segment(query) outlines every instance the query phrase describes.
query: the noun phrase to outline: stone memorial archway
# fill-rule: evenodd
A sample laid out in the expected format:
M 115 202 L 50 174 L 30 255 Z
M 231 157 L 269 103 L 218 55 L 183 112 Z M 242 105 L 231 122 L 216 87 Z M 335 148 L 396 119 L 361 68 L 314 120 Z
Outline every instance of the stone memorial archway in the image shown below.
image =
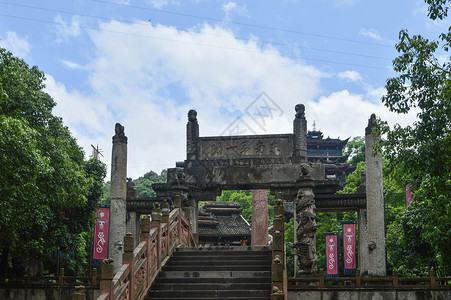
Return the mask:
M 197 233 L 197 206 L 199 201 L 215 201 L 223 190 L 269 190 L 273 194 L 281 194 L 283 199 L 293 201 L 295 216 L 295 245 L 298 258 L 297 275 L 310 275 L 316 273 L 316 232 L 315 211 L 356 211 L 359 215 L 359 263 L 362 274 L 384 275 L 385 260 L 380 258 L 385 255 L 383 239 L 383 227 L 378 224 L 380 220 L 382 195 L 381 174 L 377 169 L 381 167 L 381 158 L 367 153 L 367 163 L 371 174 L 368 179 L 366 188 L 359 194 L 337 195 L 338 180 L 329 180 L 325 178 L 324 164 L 307 162 L 307 125 L 303 104 L 298 104 L 295 108 L 296 113 L 293 123 L 293 134 L 200 137 L 199 132 L 199 125 L 196 111 L 190 110 L 188 114 L 186 151 L 186 161 L 176 163 L 176 167 L 168 169 L 167 182 L 151 185 L 158 196 L 151 199 L 142 199 L 130 192 L 125 198 L 122 192 L 126 187 L 126 181 L 123 177 L 126 166 L 126 157 L 117 157 L 116 153 L 126 153 L 126 139 L 122 126 L 113 139 L 112 194 L 119 194 L 113 206 L 119 207 L 125 202 L 129 214 L 150 212 L 152 203 L 165 199 L 170 201 L 175 195 L 181 195 L 182 205 L 189 217 L 194 233 Z M 372 145 L 379 139 L 370 133 L 375 121 L 372 116 L 366 135 L 367 149 L 372 149 Z M 120 238 L 109 244 L 117 258 L 121 249 Z M 118 227 L 120 232 L 125 231 L 126 222 L 120 213 L 120 221 L 115 222 L 111 229 Z M 265 232 L 256 218 L 254 232 Z M 371 203 L 367 214 L 366 191 L 369 191 Z M 259 192 L 255 192 L 255 203 L 259 203 Z M 368 262 L 371 255 L 377 261 Z M 267 218 L 260 222 L 267 224 Z M 263 243 L 260 239 L 256 244 Z

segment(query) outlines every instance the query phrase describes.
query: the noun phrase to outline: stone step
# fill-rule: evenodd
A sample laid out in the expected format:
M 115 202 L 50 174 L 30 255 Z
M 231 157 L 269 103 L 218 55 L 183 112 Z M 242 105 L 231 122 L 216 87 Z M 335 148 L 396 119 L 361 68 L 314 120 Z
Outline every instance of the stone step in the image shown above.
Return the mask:
M 164 283 L 160 282 L 154 285 L 153 290 L 169 290 L 173 291 L 182 290 L 271 290 L 271 283 L 247 283 L 249 282 L 241 283 L 213 283 L 209 282 L 197 283 L 182 283 L 177 280 L 177 282 Z
M 231 299 L 235 299 L 235 297 L 266 297 L 267 300 L 271 292 L 268 290 L 182 290 L 178 291 L 157 290 L 153 290 L 150 294 L 150 299 L 154 299 L 154 297 L 168 298 L 175 299 L 184 299 L 188 298 L 203 299 L 207 298 L 211 299 L 224 298 Z
M 198 272 L 202 271 L 271 271 L 271 267 L 269 264 L 265 265 L 254 265 L 232 264 L 227 265 L 220 265 L 222 266 L 214 265 L 195 266 L 191 265 L 181 265 L 165 266 L 163 270 L 168 272 L 173 271 L 189 271 L 193 272 L 198 271 Z
M 156 283 L 174 283 L 174 282 L 182 284 L 188 283 L 189 284 L 196 284 L 200 283 L 207 284 L 225 283 L 229 284 L 244 283 L 260 283 L 271 284 L 271 277 L 253 277 L 249 278 L 243 277 L 232 277 L 228 278 L 218 277 L 206 278 L 198 277 L 176 278 L 177 279 L 171 278 L 167 278 L 159 277 Z
M 223 255 L 219 254 L 213 255 L 215 254 L 205 255 L 199 255 L 193 254 L 189 255 L 183 254 L 184 255 L 175 254 L 171 257 L 171 261 L 187 261 L 185 260 L 194 261 L 203 261 L 213 259 L 217 261 L 241 260 L 251 261 L 258 260 L 266 260 L 271 261 L 271 254 L 263 255 L 238 255 L 240 254 L 232 255 Z
M 271 288 L 271 252 L 269 247 L 246 247 L 233 246 L 229 247 L 189 248 L 178 248 L 166 264 L 153 285 L 146 299 L 187 299 L 237 299 L 258 300 L 269 299 Z
M 268 259 L 262 260 L 264 259 L 242 260 L 237 259 L 229 260 L 218 259 L 200 260 L 194 260 L 182 258 L 172 258 L 168 261 L 167 266 L 191 266 L 195 267 L 200 266 L 241 266 L 265 266 L 270 265 L 271 261 Z
M 225 300 L 231 300 L 229 299 L 238 300 L 267 300 L 271 298 L 268 296 L 260 297 L 256 297 L 250 296 L 252 297 L 227 297 L 201 298 L 199 299 Z M 150 300 L 155 300 L 172 299 L 172 297 L 171 296 L 167 297 L 161 297 L 151 296 L 147 296 L 147 297 L 143 299 Z M 180 299 L 189 300 L 197 300 L 200 298 L 198 297 L 191 298 L 187 297 L 182 298 Z
M 236 251 L 253 251 L 257 252 L 266 251 L 271 251 L 271 247 L 267 246 L 214 246 L 212 247 L 181 247 L 176 249 L 176 252 L 204 252 L 219 251 L 226 252 L 230 253 Z
M 269 251 L 239 251 L 229 252 L 213 251 L 210 251 L 206 252 L 176 252 L 174 253 L 174 257 L 184 257 L 188 256 L 190 257 L 194 256 L 199 257 L 233 257 L 271 257 L 271 252 Z
M 159 277 L 164 278 L 243 278 L 264 277 L 271 277 L 271 271 L 200 271 L 166 271 L 166 270 L 160 273 Z

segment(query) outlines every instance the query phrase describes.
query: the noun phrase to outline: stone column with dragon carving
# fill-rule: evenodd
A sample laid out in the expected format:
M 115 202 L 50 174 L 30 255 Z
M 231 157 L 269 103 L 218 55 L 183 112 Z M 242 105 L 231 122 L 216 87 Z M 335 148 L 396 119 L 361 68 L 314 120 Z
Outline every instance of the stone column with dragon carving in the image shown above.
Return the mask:
M 293 150 L 293 156 L 296 163 L 299 163 L 300 169 L 300 175 L 297 184 L 299 188 L 295 201 L 295 242 L 292 246 L 297 257 L 296 276 L 298 277 L 316 274 L 317 270 L 316 235 L 317 226 L 315 219 L 315 196 L 313 192 L 314 182 L 310 175 L 310 166 L 307 160 L 307 124 L 305 116 L 305 107 L 301 103 L 295 106 L 296 114 L 293 124 L 294 133 Z
M 315 218 L 315 196 L 313 192 L 314 182 L 309 175 L 309 169 L 307 164 L 303 164 L 302 171 L 300 178 L 300 187 L 296 199 L 296 222 L 297 226 L 295 231 L 296 237 L 296 241 L 294 244 L 294 251 L 297 256 L 297 261 L 296 276 L 306 276 L 316 274 L 317 270 L 316 236 L 317 225 Z

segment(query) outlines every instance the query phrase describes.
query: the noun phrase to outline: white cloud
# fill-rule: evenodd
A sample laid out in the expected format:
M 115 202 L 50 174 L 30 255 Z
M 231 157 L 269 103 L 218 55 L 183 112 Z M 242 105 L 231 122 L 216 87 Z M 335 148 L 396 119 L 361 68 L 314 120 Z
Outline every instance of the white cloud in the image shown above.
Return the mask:
M 362 78 L 360 74 L 356 71 L 346 71 L 338 74 L 338 77 L 342 79 L 344 79 L 348 81 L 362 81 Z
M 376 89 L 368 95 L 351 94 L 348 90 L 344 90 L 332 93 L 328 96 L 320 98 L 317 102 L 313 101 L 309 101 L 306 106 L 306 116 L 310 125 L 315 120 L 317 129 L 322 130 L 325 136 L 345 138 L 352 136 L 364 136 L 365 128 L 367 125 L 369 117 L 373 112 L 378 117 L 392 125 L 396 123 L 403 125 L 412 124 L 416 119 L 417 112 L 412 110 L 408 115 L 402 115 L 391 113 L 379 100 L 378 102 L 368 101 L 374 99 L 366 99 L 373 96 L 377 97 L 377 91 L 382 92 L 382 89 Z
M 60 62 L 65 66 L 70 69 L 76 70 L 80 70 L 84 69 L 84 67 L 78 63 L 67 60 L 60 59 Z
M 197 109 L 201 136 L 220 135 L 239 116 L 256 134 L 291 133 L 295 113 L 294 108 L 297 103 L 305 103 L 309 126 L 315 120 L 318 128 L 331 137 L 362 135 L 370 114 L 374 112 L 385 120 L 401 122 L 402 118 L 391 114 L 376 100 L 384 91 L 379 88 L 368 88 L 367 95 L 354 95 L 345 90 L 321 97 L 320 80 L 326 75 L 304 62 L 281 56 L 271 45 L 263 45 L 256 39 L 245 41 L 236 39 L 232 32 L 219 26 L 204 25 L 195 30 L 181 31 L 173 27 L 145 23 L 127 24 L 114 21 L 100 24 L 102 30 L 89 33 L 95 47 L 91 59 L 86 68 L 91 92 L 87 94 L 69 90 L 48 75 L 47 89 L 58 103 L 56 113 L 61 115 L 82 146 L 90 153 L 90 144 L 97 145 L 105 151 L 103 161 L 110 165 L 111 157 L 111 138 L 114 133 L 114 123 L 119 122 L 125 126 L 125 132 L 128 137 L 128 175 L 135 178 L 150 170 L 159 171 L 164 168 L 173 167 L 176 161 L 185 160 L 185 135 L 188 109 Z M 246 112 L 246 108 L 251 113 L 265 104 L 260 100 L 252 102 L 264 91 L 278 107 L 271 117 L 257 119 L 259 126 Z M 349 72 L 346 78 L 358 78 L 357 74 Z M 408 116 L 405 121 L 411 121 L 412 117 Z
M 154 27 L 147 23 L 125 24 L 111 22 L 101 24 L 102 31 L 90 32 L 95 48 L 92 59 L 86 67 L 92 92 L 88 95 L 69 90 L 49 77 L 46 88 L 58 103 L 57 110 L 85 149 L 89 149 L 91 144 L 99 143 L 100 148 L 105 149 L 105 160 L 109 165 L 111 139 L 116 121 L 122 123 L 129 138 L 129 175 L 137 177 L 152 169 L 158 171 L 163 168 L 172 167 L 176 161 L 185 159 L 185 129 L 188 109 L 197 109 L 201 136 L 221 134 L 238 115 L 245 115 L 244 111 L 261 92 L 265 91 L 284 113 L 266 119 L 262 129 L 249 118 L 245 119 L 257 133 L 276 133 L 291 132 L 295 104 L 317 98 L 320 91 L 319 84 L 322 72 L 302 62 L 283 57 L 270 45 L 262 45 L 256 40 L 243 41 L 235 38 L 232 32 L 221 27 L 204 25 L 198 30 L 180 31 L 173 27 L 159 25 Z M 129 34 L 118 34 L 113 32 L 125 32 Z
M 377 30 L 372 28 L 371 29 L 361 28 L 359 32 L 359 34 L 363 36 L 368 37 L 377 41 L 381 41 L 382 39 L 382 38 Z
M 78 37 L 81 33 L 80 20 L 79 16 L 75 15 L 72 16 L 69 22 L 66 22 L 60 14 L 58 14 L 54 20 L 56 24 L 57 22 L 56 28 L 58 37 L 56 41 L 59 43 L 65 41 L 70 38 Z
M 233 13 L 234 14 L 241 16 L 248 16 L 248 12 L 245 5 L 238 5 L 234 2 L 231 1 L 224 4 L 223 4 L 222 8 L 225 14 L 224 20 L 226 21 L 230 21 Z
M 0 41 L 0 45 L 12 53 L 16 56 L 22 58 L 26 58 L 28 55 L 30 51 L 31 47 L 29 43 L 26 38 L 22 38 L 18 37 L 16 32 L 11 31 L 7 31 L 6 34 L 6 38 L 1 38 Z
M 147 2 L 149 2 L 149 4 L 150 4 L 155 8 L 161 9 L 163 7 L 167 5 L 168 5 L 168 1 L 166 0 L 151 0 Z
M 162 9 L 164 6 L 171 5 L 179 5 L 180 3 L 180 1 L 172 0 L 147 0 L 147 3 L 153 7 L 158 9 Z

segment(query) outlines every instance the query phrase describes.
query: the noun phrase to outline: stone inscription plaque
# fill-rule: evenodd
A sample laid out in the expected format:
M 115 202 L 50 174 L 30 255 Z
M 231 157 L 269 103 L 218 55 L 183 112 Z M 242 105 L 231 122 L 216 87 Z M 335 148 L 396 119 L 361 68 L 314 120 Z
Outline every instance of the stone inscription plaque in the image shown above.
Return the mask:
M 236 136 L 214 137 L 200 138 L 199 141 L 200 159 L 222 159 L 254 157 L 292 157 L 293 148 L 292 135 L 262 135 L 260 136 Z

